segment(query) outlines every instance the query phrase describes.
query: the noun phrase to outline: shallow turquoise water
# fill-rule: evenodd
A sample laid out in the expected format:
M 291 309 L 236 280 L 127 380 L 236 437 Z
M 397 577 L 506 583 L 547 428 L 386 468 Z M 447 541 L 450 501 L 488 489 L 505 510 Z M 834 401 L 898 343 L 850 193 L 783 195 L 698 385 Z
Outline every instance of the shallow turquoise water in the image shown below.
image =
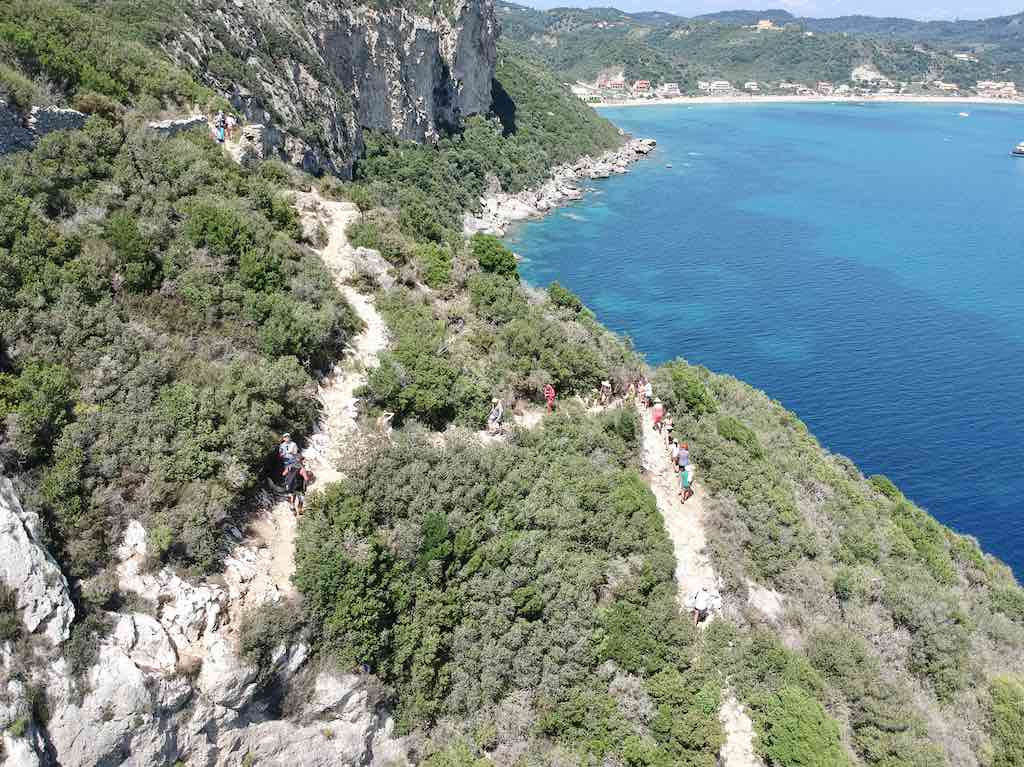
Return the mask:
M 579 294 L 607 326 L 629 335 L 653 363 L 677 356 L 747 380 L 798 413 L 827 448 L 850 456 L 867 473 L 887 473 L 912 498 L 951 527 L 978 536 L 983 546 L 1024 574 L 1024 526 L 1021 522 L 1024 468 L 1024 164 L 1007 153 L 1024 135 L 1024 108 L 969 105 L 785 105 L 628 107 L 604 113 L 634 135 L 656 137 L 659 150 L 629 175 L 597 183 L 584 201 L 514 230 L 508 240 L 524 260 L 520 270 L 531 283 L 546 284 L 556 279 Z

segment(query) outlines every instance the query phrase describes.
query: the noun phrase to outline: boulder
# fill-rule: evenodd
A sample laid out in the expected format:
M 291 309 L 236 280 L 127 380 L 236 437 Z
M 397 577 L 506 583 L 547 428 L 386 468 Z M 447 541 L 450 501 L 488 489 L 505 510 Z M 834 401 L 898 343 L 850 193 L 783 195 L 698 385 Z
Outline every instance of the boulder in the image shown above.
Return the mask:
M 16 592 L 16 606 L 20 611 L 27 632 L 44 634 L 55 646 L 68 638 L 75 612 L 70 596 L 68 583 L 62 572 L 41 541 L 38 515 L 24 511 L 9 479 L 0 476 L 0 580 Z

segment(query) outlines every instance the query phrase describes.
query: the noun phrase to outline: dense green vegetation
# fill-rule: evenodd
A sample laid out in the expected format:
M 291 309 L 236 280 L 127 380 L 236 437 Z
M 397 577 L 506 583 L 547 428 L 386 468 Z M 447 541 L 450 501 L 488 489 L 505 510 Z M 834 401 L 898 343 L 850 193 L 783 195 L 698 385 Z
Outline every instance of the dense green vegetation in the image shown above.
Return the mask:
M 202 134 L 164 140 L 141 131 L 127 132 L 95 117 L 82 132 L 53 134 L 0 167 L 0 295 L 5 363 L 0 378 L 0 403 L 6 419 L 4 463 L 18 468 L 32 504 L 42 509 L 61 561 L 71 575 L 85 577 L 103 568 L 128 519 L 141 518 L 160 543 L 156 556 L 205 569 L 218 557 L 221 526 L 255 488 L 275 432 L 284 429 L 305 430 L 316 415 L 309 371 L 336 357 L 356 323 L 318 259 L 298 243 L 298 217 L 279 186 L 285 175 L 269 164 L 259 174 L 242 171 Z
M 535 184 L 553 164 L 617 144 L 619 135 L 516 46 L 502 46 L 493 115 L 477 117 L 431 148 L 371 135 L 352 184 L 324 180 L 323 190 L 349 197 L 363 212 L 349 232 L 353 244 L 379 249 L 398 284 L 389 291 L 360 274 L 390 328 L 390 343 L 364 389 L 367 416 L 382 408 L 396 412 L 394 442 L 376 442 L 339 482 L 313 497 L 298 534 L 296 583 L 304 598 L 303 613 L 280 606 L 243 616 L 239 649 L 266 687 L 276 648 L 303 632 L 322 661 L 349 670 L 365 665 L 384 682 L 402 731 L 417 731 L 425 764 L 485 766 L 498 753 L 510 763 L 713 767 L 723 736 L 717 710 L 729 694 L 744 702 L 759 734 L 757 746 L 769 767 L 1015 765 L 1021 762 L 1021 680 L 1005 673 L 1024 666 L 1024 594 L 1006 568 L 917 508 L 885 477 L 864 478 L 848 460 L 825 453 L 794 415 L 742 383 L 677 360 L 652 371 L 561 285 L 539 290 L 521 283 L 513 254 L 494 237 L 462 238 L 461 216 L 495 178 L 508 191 Z M 82 8 L 38 0 L 0 11 L 0 79 L 17 99 L 38 100 L 43 80 L 97 109 L 84 132 L 54 135 L 0 166 L 0 406 L 4 413 L 0 455 L 30 509 L 41 511 L 51 543 L 83 609 L 64 650 L 75 673 L 92 664 L 105 610 L 120 607 L 108 561 L 128 519 L 144 521 L 154 559 L 195 573 L 216 567 L 224 522 L 245 514 L 279 430 L 301 434 L 317 414 L 311 373 L 337 358 L 356 324 L 321 263 L 306 248 L 286 190 L 296 176 L 275 163 L 242 171 L 202 134 L 163 140 L 138 129 L 135 108 L 205 97 L 190 81 L 144 47 L 165 21 L 121 0 L 99 3 L 107 14 L 124 11 L 130 41 L 102 19 L 82 34 L 97 47 L 79 55 L 73 41 Z M 588 395 L 606 377 L 619 389 L 641 369 L 649 374 L 690 448 L 707 501 L 709 551 L 724 592 L 726 613 L 699 632 L 678 612 L 674 562 L 663 522 L 642 474 L 637 416 L 627 407 L 590 415 L 572 394 Z M 673 39 L 676 19 L 644 14 L 649 30 L 608 48 L 653 68 L 699 54 L 678 79 L 696 77 L 733 32 L 708 24 Z M 548 381 L 559 389 L 559 413 L 485 447 L 476 437 L 493 397 L 536 406 Z M 815 67 L 857 51 L 831 38 L 796 43 Z M 11 593 L 0 589 L 0 640 L 22 633 Z M 566 12 L 549 32 L 570 35 L 590 12 Z M 763 589 L 777 591 L 781 612 L 764 606 Z M 758 67 L 777 54 L 757 48 Z
M 586 762 L 615 755 L 637 765 L 710 765 L 721 737 L 717 717 L 719 681 L 714 667 L 703 662 L 692 627 L 676 615 L 671 551 L 653 497 L 636 470 L 638 424 L 632 411 L 616 410 L 595 418 L 557 417 L 498 451 L 465 441 L 439 449 L 423 438 L 403 438 L 351 478 L 320 496 L 301 525 L 296 577 L 323 647 L 347 666 L 366 663 L 393 687 L 403 728 L 447 717 L 475 723 L 474 748 L 486 748 L 485 731 L 508 738 L 508 707 L 527 704 L 530 725 L 517 736 L 534 752 L 552 737 Z M 625 707 L 612 693 L 620 688 L 633 697 Z
M 609 9 L 586 10 L 561 8 L 543 12 L 505 3 L 501 5 L 505 38 L 522 46 L 532 59 L 543 61 L 564 79 L 592 81 L 603 71 L 623 71 L 627 80 L 678 81 L 684 90 L 696 91 L 697 81 L 722 78 L 737 84 L 750 80 L 766 83 L 785 81 L 812 83 L 822 80 L 848 82 L 853 68 L 868 63 L 893 80 L 940 79 L 972 85 L 976 80 L 988 78 L 1007 79 L 1001 63 L 982 54 L 980 63 L 957 61 L 950 50 L 926 45 L 912 35 L 885 38 L 842 34 L 846 29 L 815 26 L 815 20 L 796 20 L 787 14 L 771 12 L 737 12 L 687 19 L 665 15 L 627 14 Z M 747 27 L 761 18 L 772 18 L 786 30 L 760 33 Z
M 191 77 L 134 39 L 127 38 L 123 16 L 116 19 L 82 10 L 63 0 L 26 0 L 0 6 L 0 96 L 5 89 L 22 106 L 54 98 L 55 94 L 41 93 L 38 81 L 45 79 L 87 111 L 115 108 L 126 103 L 160 104 L 165 101 L 197 103 L 213 98 L 211 92 L 197 85 Z

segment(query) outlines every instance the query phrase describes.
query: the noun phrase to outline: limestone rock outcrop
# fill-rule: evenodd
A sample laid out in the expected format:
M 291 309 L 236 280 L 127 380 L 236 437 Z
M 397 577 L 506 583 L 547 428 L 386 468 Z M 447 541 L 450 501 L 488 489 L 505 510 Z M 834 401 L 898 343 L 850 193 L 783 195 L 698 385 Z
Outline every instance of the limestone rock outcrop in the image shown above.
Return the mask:
M 492 0 L 461 0 L 433 4 L 426 2 L 367 3 L 350 0 L 321 0 L 300 4 L 296 10 L 274 0 L 243 0 L 223 5 L 212 15 L 200 0 L 191 0 L 185 7 L 189 20 L 163 44 L 167 54 L 225 97 L 253 128 L 243 133 L 242 160 L 274 157 L 316 173 L 328 171 L 346 178 L 351 173 L 353 159 L 362 151 L 364 130 L 373 129 L 415 141 L 435 141 L 446 128 L 458 128 L 467 116 L 489 111 L 499 29 Z
M 266 765 L 401 765 L 407 763 L 402 740 L 394 737 L 391 717 L 378 706 L 373 678 L 309 666 L 310 646 L 299 640 L 279 645 L 259 667 L 239 657 L 237 605 L 253 606 L 282 598 L 273 588 L 254 590 L 258 572 L 268 566 L 267 556 L 236 537 L 223 575 L 203 582 L 190 582 L 167 570 L 145 571 L 147 542 L 144 528 L 133 520 L 116 552 L 119 591 L 138 594 L 153 610 L 108 614 L 111 630 L 101 641 L 95 663 L 78 679 L 63 658 L 51 659 L 44 678 L 49 715 L 44 734 L 32 725 L 18 737 L 5 735 L 7 765 L 49 764 L 52 756 L 63 767 L 89 767 L 102 764 L 142 767 L 181 764 L 191 767 L 236 767 L 248 755 L 251 763 Z M 25 684 L 11 676 L 5 702 L 0 703 L 0 723 L 8 726 L 29 712 Z M 287 717 L 280 714 L 280 703 L 268 689 L 268 679 L 278 691 L 299 684 L 303 691 Z M 0 510 L 21 505 L 2 481 L 0 485 Z M 0 665 L 8 673 L 15 663 L 5 648 Z
M 45 635 L 55 646 L 68 638 L 75 612 L 70 596 L 68 582 L 42 542 L 38 515 L 24 510 L 10 480 L 0 476 L 0 581 L 15 592 L 15 602 L 27 632 Z

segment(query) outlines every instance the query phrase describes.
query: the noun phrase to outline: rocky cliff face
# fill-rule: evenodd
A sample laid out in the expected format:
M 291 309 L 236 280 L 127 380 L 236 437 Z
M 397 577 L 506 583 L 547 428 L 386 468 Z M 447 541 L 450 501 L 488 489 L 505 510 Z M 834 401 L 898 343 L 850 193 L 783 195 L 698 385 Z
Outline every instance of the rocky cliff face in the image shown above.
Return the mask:
M 15 587 L 26 639 L 22 643 L 0 642 L 0 763 L 6 767 L 92 767 L 96 765 L 230 767 L 245 764 L 304 766 L 406 764 L 404 744 L 392 737 L 392 719 L 378 706 L 375 680 L 313 665 L 307 645 L 299 639 L 283 641 L 259 664 L 239 658 L 239 630 L 243 611 L 289 598 L 290 584 L 274 582 L 269 551 L 250 540 L 230 539 L 224 573 L 204 581 L 188 581 L 169 570 L 146 572 L 147 534 L 138 522 L 131 523 L 117 554 L 116 581 L 120 592 L 138 599 L 136 609 L 104 616 L 110 628 L 85 672 L 74 673 L 65 657 L 73 611 L 67 582 L 34 533 L 35 515 L 23 511 L 9 480 L 0 478 L 0 576 L 7 587 Z M 45 730 L 31 714 L 34 699 L 47 701 Z M 274 688 L 294 691 L 286 717 Z
M 405 140 L 435 141 L 445 129 L 457 128 L 465 117 L 490 109 L 498 29 L 492 0 L 455 0 L 445 12 L 417 13 L 423 3 L 360 4 L 342 0 L 320 0 L 301 4 L 301 11 L 274 0 L 241 0 L 211 8 L 208 0 L 190 0 L 189 23 L 163 43 L 166 51 L 180 64 L 192 70 L 205 83 L 226 96 L 250 123 L 264 125 L 262 153 L 292 162 L 312 172 L 328 171 L 347 177 L 361 146 L 364 129 L 383 130 Z

